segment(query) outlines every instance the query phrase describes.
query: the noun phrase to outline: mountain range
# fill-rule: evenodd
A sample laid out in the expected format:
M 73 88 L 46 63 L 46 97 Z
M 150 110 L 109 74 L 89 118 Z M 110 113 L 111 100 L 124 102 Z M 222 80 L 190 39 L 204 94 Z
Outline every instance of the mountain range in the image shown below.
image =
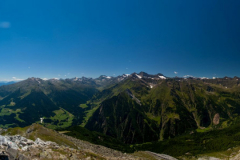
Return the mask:
M 0 128 L 24 127 L 36 123 L 40 123 L 40 118 L 44 118 L 44 126 L 53 129 L 62 130 L 74 126 L 81 126 L 91 131 L 95 131 L 105 135 L 110 136 L 126 144 L 137 144 L 149 142 L 165 141 L 186 134 L 190 134 L 227 128 L 235 124 L 239 121 L 240 107 L 240 78 L 236 77 L 228 77 L 211 79 L 191 77 L 187 78 L 175 77 L 171 78 L 159 73 L 159 74 L 152 75 L 144 72 L 139 73 L 125 74 L 115 77 L 101 76 L 97 78 L 91 78 L 53 79 L 45 80 L 33 77 L 13 84 L 0 86 Z

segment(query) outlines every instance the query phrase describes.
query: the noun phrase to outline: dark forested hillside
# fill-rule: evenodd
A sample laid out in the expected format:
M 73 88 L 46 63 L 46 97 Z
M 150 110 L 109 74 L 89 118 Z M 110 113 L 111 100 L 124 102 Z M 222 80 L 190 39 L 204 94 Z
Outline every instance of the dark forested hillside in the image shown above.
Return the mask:
M 91 130 L 95 130 L 103 133 L 117 138 L 122 141 L 126 143 L 133 143 L 150 141 L 154 140 L 158 140 L 159 132 L 157 122 L 148 118 L 144 112 L 144 108 L 134 100 L 132 100 L 130 96 L 125 92 L 123 92 L 118 95 L 106 100 L 102 102 L 100 106 L 92 116 L 88 122 L 85 127 Z

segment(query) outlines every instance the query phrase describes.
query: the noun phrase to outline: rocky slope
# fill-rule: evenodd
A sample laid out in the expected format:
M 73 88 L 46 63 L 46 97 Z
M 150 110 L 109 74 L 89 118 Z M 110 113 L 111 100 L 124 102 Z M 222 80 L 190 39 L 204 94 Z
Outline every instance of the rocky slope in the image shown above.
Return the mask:
M 46 128 L 38 124 L 34 124 L 30 126 L 23 128 L 18 128 L 10 129 L 4 132 L 3 131 L 4 136 L 0 136 L 0 147 L 3 154 L 9 157 L 9 159 L 70 159 L 115 159 L 143 159 L 140 157 L 138 157 L 107 148 L 99 145 L 95 145 L 88 142 L 82 141 Z M 10 136 L 14 134 L 18 135 Z M 41 139 L 35 137 L 41 137 Z M 50 140 L 52 141 L 45 141 Z

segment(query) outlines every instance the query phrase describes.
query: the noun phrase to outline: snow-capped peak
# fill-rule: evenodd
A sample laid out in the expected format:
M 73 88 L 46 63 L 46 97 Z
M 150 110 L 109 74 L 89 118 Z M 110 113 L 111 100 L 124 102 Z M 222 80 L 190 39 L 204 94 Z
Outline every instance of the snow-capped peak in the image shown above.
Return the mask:
M 163 76 L 159 76 L 160 79 L 165 79 L 167 78 Z

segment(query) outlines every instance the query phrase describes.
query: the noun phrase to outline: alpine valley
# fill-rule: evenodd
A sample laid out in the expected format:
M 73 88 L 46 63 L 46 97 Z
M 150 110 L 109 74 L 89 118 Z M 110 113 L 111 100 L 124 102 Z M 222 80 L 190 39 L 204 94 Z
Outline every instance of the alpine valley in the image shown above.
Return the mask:
M 240 145 L 240 78 L 234 77 L 215 78 L 211 79 L 194 77 L 184 78 L 176 77 L 170 78 L 160 74 L 153 75 L 143 72 L 138 73 L 126 74 L 115 77 L 101 76 L 98 78 L 91 78 L 53 79 L 45 80 L 38 78 L 32 78 L 11 84 L 6 84 L 0 87 L 0 127 L 4 129 L 6 133 L 22 133 L 25 126 L 25 129 L 34 124 L 39 128 L 43 127 L 46 130 L 62 132 L 67 136 L 73 137 L 120 151 L 129 153 L 136 156 L 141 155 L 143 159 L 159 159 L 154 156 L 142 156 L 152 153 L 167 154 L 178 159 L 193 159 L 204 158 L 209 159 L 213 157 L 221 159 L 239 158 Z M 152 151 L 150 153 L 140 151 Z M 44 121 L 41 123 L 40 118 Z

